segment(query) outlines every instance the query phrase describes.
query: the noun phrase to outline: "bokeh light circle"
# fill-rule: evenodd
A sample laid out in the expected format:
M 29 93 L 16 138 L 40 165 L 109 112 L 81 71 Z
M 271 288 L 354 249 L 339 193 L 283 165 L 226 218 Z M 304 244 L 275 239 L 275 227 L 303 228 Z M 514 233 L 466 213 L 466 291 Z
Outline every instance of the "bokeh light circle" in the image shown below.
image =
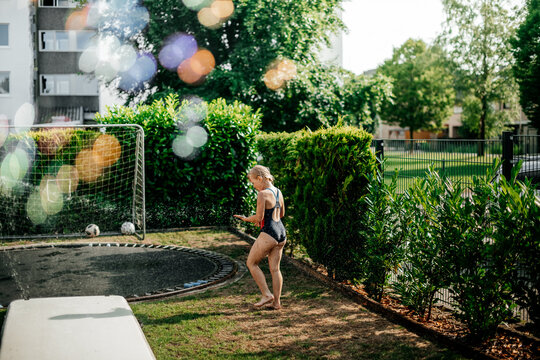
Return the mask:
M 39 191 L 33 191 L 30 195 L 27 202 L 26 207 L 27 214 L 29 219 L 31 220 L 33 224 L 37 225 L 42 224 L 46 221 L 47 215 L 43 209 L 41 201 L 41 195 Z
M 194 126 L 188 129 L 186 136 L 187 140 L 193 147 L 201 147 L 206 143 L 208 139 L 208 135 L 205 129 L 200 126 Z
M 64 164 L 60 168 L 56 176 L 56 183 L 59 191 L 65 194 L 69 194 L 73 192 L 77 189 L 79 181 L 79 175 L 76 167 L 71 165 Z
M 230 0 L 216 0 L 211 4 L 210 8 L 213 14 L 217 17 L 223 20 L 229 17 L 233 14 L 234 10 L 234 5 L 232 1 Z
M 183 4 L 188 8 L 195 11 L 198 11 L 205 7 L 207 7 L 211 5 L 213 0 L 182 0 Z
M 63 204 L 63 196 L 57 185 L 56 179 L 49 175 L 45 175 L 42 179 L 40 183 L 40 188 L 41 204 L 44 211 L 47 215 L 53 215 L 61 211 Z
M 121 153 L 121 146 L 118 140 L 113 135 L 103 134 L 98 137 L 94 143 L 93 148 L 94 154 L 98 157 L 99 165 L 102 167 L 108 167 L 112 165 L 117 162 L 120 157 Z
M 200 23 L 204 26 L 211 29 L 215 29 L 219 27 L 222 23 L 221 18 L 214 13 L 211 8 L 207 7 L 204 8 L 203 8 L 197 13 L 197 17 Z
M 178 135 L 173 141 L 172 147 L 175 154 L 176 155 L 182 158 L 186 158 L 188 157 L 193 153 L 194 149 L 193 145 L 190 144 L 185 135 Z
M 87 182 L 93 182 L 101 176 L 103 168 L 101 165 L 101 160 L 97 154 L 91 149 L 83 149 L 77 156 L 75 161 L 75 165 L 77 169 L 79 176 L 80 180 Z
M 14 118 L 14 124 L 16 127 L 15 132 L 21 132 L 26 131 L 33 125 L 35 117 L 35 113 L 34 106 L 29 103 L 24 103 L 16 112 Z
M 79 59 L 79 69 L 84 72 L 89 73 L 94 71 L 99 60 L 98 55 L 97 46 L 90 46 L 83 51 Z
M 168 70 L 176 70 L 181 63 L 195 54 L 197 50 L 197 43 L 194 37 L 190 35 L 181 33 L 170 36 L 165 40 L 164 45 L 158 56 L 160 64 Z
M 267 87 L 272 90 L 276 90 L 282 87 L 284 83 L 284 79 L 283 78 L 280 74 L 277 69 L 269 69 L 264 76 L 264 82 Z
M 89 11 L 88 7 L 86 7 L 81 10 L 76 10 L 69 15 L 66 21 L 65 26 L 65 30 L 82 30 L 86 28 L 88 24 L 87 25 L 88 11 Z
M 116 51 L 111 60 L 111 66 L 118 72 L 123 72 L 129 70 L 135 63 L 137 59 L 137 54 L 135 49 L 130 45 L 121 45 Z

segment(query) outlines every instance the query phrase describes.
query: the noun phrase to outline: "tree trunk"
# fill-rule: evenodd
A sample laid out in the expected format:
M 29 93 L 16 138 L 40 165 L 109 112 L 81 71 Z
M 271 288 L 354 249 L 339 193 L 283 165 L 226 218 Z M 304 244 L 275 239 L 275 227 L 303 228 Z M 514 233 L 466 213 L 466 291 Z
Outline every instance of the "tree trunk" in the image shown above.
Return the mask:
M 482 109 L 480 117 L 480 132 L 479 136 L 480 140 L 478 146 L 478 150 L 477 155 L 480 156 L 484 156 L 485 150 L 485 128 L 488 108 L 487 97 L 485 95 L 481 97 Z
M 410 153 L 412 154 L 414 150 L 414 138 L 413 133 L 414 135 L 414 129 L 410 127 L 410 143 L 411 141 L 410 148 Z

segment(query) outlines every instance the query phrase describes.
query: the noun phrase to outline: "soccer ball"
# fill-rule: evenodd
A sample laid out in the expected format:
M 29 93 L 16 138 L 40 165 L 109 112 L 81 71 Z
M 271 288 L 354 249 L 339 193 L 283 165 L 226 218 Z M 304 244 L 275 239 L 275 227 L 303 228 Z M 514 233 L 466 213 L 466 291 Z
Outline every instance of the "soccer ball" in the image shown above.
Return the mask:
M 135 233 L 135 227 L 133 223 L 129 222 L 124 222 L 121 227 L 121 233 L 124 235 L 131 235 Z
M 99 236 L 100 232 L 99 228 L 97 225 L 93 224 L 90 224 L 86 227 L 85 232 L 88 237 L 94 237 Z

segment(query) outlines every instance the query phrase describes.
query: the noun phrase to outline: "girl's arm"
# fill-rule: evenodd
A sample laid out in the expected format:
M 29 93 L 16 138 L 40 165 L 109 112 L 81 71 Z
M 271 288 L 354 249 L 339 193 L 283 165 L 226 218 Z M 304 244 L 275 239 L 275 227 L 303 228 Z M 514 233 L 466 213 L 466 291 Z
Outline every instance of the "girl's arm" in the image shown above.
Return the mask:
M 265 200 L 264 195 L 262 191 L 258 191 L 256 214 L 248 217 L 246 217 L 242 215 L 232 215 L 235 217 L 239 219 L 247 222 L 251 222 L 256 224 L 261 222 L 264 216 Z
M 283 198 L 283 194 L 280 198 L 280 204 L 281 202 L 280 207 L 280 218 L 283 218 L 285 214 L 285 207 Z

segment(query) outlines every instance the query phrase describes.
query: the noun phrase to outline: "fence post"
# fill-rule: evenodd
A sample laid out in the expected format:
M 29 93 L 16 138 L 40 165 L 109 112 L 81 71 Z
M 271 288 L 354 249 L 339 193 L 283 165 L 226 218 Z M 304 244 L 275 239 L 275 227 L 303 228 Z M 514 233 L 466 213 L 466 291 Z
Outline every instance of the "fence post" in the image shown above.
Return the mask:
M 382 166 L 382 162 L 384 158 L 384 140 L 380 139 L 376 139 L 378 140 L 375 140 L 375 153 L 377 161 L 377 166 L 380 172 L 382 172 L 383 171 Z
M 502 173 L 504 177 L 508 180 L 510 179 L 513 165 L 512 166 L 513 154 L 513 141 L 512 132 L 504 131 L 502 134 Z

